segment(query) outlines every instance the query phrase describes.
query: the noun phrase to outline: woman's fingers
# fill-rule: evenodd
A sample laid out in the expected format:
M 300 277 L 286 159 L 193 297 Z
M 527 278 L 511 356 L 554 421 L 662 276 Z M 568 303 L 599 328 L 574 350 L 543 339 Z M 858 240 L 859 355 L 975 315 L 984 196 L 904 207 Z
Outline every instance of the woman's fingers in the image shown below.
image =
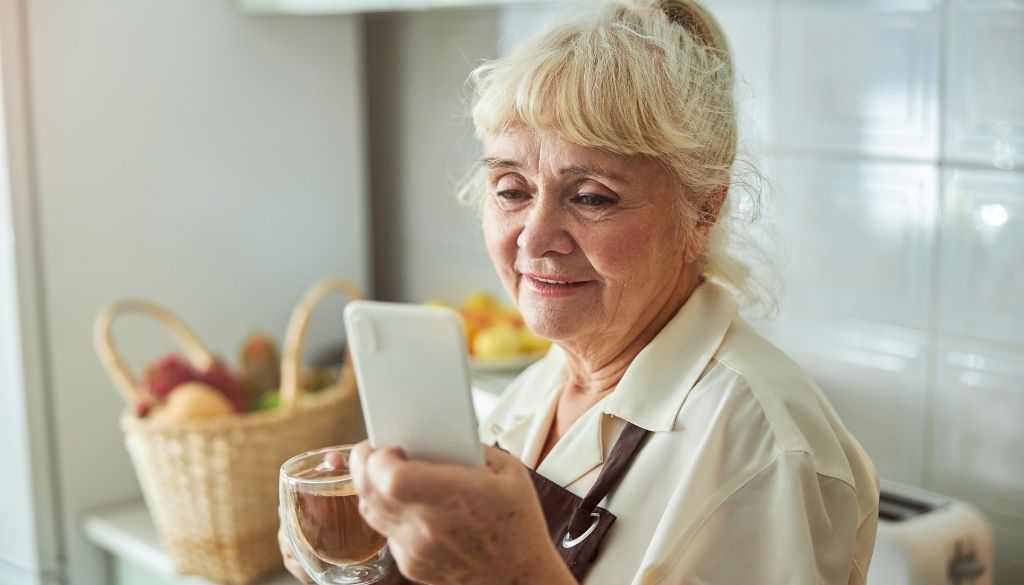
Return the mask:
M 349 464 L 356 492 L 360 499 L 359 510 L 364 519 L 376 530 L 388 536 L 399 523 L 401 513 L 399 503 L 391 497 L 394 480 L 390 477 L 396 472 L 395 467 L 402 465 L 405 460 L 404 453 L 398 447 L 373 450 L 365 440 L 354 447 L 350 457 Z
M 311 579 L 295 558 L 285 559 L 284 565 L 287 571 L 291 574 L 301 583 L 308 585 L 314 585 L 315 582 Z
M 527 472 L 516 458 L 496 448 L 485 448 L 486 467 L 477 467 L 437 464 L 410 459 L 398 448 L 373 449 L 365 442 L 354 447 L 349 462 L 360 503 L 360 512 L 370 526 L 388 537 L 390 549 L 401 571 L 413 580 L 429 583 L 439 582 L 455 573 L 468 577 L 462 582 L 483 583 L 490 574 L 518 574 L 549 550 L 544 517 Z
M 347 461 L 343 452 L 332 451 L 325 454 L 324 463 L 329 469 L 341 469 L 347 465 Z
M 285 534 L 283 526 L 280 526 L 277 534 L 280 548 L 282 556 L 291 556 L 291 552 L 290 545 Z
M 389 447 L 373 451 L 366 460 L 365 473 L 375 492 L 388 499 L 401 501 L 407 499 L 411 495 L 407 479 L 408 462 L 402 450 L 397 447 Z
M 289 556 L 284 558 L 284 565 L 287 571 L 291 574 L 302 583 L 311 584 L 315 582 L 308 576 L 295 557 Z
M 355 445 L 350 452 L 349 463 L 349 468 L 358 492 L 359 484 L 365 479 L 364 474 L 365 464 L 366 460 L 373 450 L 369 442 L 364 440 Z
M 294 556 L 286 534 L 283 525 L 279 528 L 278 535 L 279 546 L 286 570 L 303 583 L 308 585 L 312 585 L 314 582 L 308 575 Z

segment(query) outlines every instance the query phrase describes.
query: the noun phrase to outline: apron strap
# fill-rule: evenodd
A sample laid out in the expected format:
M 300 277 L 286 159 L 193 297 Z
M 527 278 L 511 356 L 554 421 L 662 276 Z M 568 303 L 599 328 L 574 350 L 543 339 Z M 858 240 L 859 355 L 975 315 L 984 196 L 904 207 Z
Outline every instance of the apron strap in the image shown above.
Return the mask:
M 591 514 L 608 493 L 615 485 L 628 466 L 649 431 L 630 422 L 626 425 L 613 447 L 595 483 L 579 505 L 573 512 L 569 522 L 567 533 L 569 538 L 578 537 L 588 530 L 592 522 Z

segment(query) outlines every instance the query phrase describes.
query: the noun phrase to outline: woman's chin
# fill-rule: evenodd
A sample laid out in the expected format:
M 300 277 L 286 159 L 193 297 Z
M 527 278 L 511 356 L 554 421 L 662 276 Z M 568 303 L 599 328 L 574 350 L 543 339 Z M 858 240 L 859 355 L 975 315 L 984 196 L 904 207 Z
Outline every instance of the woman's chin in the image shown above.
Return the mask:
M 579 328 L 575 324 L 563 323 L 561 319 L 552 317 L 550 314 L 546 316 L 542 316 L 523 313 L 524 320 L 527 327 L 534 333 L 539 336 L 557 343 L 572 337 L 573 331 Z

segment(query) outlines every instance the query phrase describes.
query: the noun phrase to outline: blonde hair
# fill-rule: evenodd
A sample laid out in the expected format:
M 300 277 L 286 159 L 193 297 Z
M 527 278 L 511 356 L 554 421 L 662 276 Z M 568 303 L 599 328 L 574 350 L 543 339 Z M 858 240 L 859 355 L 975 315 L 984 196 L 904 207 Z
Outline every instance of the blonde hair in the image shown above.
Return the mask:
M 725 35 L 708 11 L 692 0 L 620 0 L 601 4 L 597 9 L 542 32 L 505 57 L 479 65 L 469 77 L 476 90 L 471 111 L 477 138 L 483 142 L 518 124 L 541 130 L 555 130 L 572 143 L 628 156 L 646 156 L 661 160 L 682 186 L 677 206 L 688 249 L 703 243 L 698 261 L 702 275 L 732 288 L 746 305 L 762 305 L 770 314 L 776 307 L 771 285 L 759 281 L 747 261 L 757 255 L 758 247 L 744 240 L 745 233 L 732 226 L 743 213 L 756 219 L 760 209 L 760 175 L 750 166 L 743 170 L 755 180 L 736 176 L 737 116 L 734 100 L 734 72 Z M 480 171 L 460 192 L 462 201 L 478 207 L 485 191 Z M 716 220 L 717 204 L 727 188 L 728 194 Z M 741 185 L 748 201 L 737 202 Z

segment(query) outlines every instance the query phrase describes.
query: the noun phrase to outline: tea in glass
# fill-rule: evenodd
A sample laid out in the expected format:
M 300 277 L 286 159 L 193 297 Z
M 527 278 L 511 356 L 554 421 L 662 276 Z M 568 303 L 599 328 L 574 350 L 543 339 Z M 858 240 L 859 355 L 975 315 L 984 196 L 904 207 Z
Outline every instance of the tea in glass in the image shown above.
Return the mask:
M 297 474 L 297 480 L 326 480 L 324 484 L 316 481 L 297 482 L 289 503 L 292 507 L 298 534 L 313 553 L 323 561 L 338 564 L 349 564 L 365 562 L 379 553 L 386 543 L 386 539 L 365 523 L 358 510 L 359 501 L 349 474 L 338 475 L 337 471 L 314 469 Z
M 374 530 L 367 524 L 358 511 L 359 502 L 347 464 L 351 446 L 342 446 L 312 451 L 292 458 L 282 466 L 280 477 L 280 496 L 284 529 L 296 558 L 310 576 L 320 585 L 363 585 L 377 582 L 387 575 L 391 563 L 387 553 L 385 537 Z

